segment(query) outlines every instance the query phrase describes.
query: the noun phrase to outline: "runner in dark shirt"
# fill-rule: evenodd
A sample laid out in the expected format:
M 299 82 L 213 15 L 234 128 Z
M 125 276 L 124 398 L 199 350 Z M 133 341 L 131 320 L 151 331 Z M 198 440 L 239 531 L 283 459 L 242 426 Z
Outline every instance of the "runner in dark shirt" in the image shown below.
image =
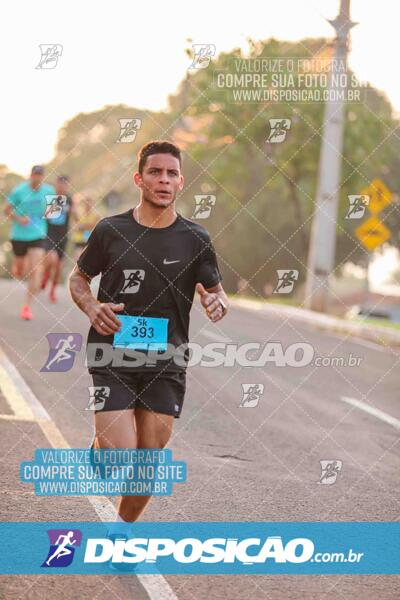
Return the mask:
M 94 388 L 106 388 L 101 410 L 95 410 L 96 433 L 92 448 L 163 448 L 170 438 L 174 419 L 180 416 L 185 392 L 186 354 L 182 349 L 188 341 L 189 315 L 196 288 L 207 315 L 212 322 L 217 322 L 226 314 L 228 301 L 222 286 L 215 252 L 208 233 L 203 227 L 175 213 L 175 198 L 185 182 L 181 173 L 181 157 L 179 148 L 166 140 L 147 143 L 140 151 L 138 170 L 134 175 L 135 184 L 140 188 L 140 203 L 135 209 L 103 219 L 96 225 L 70 277 L 70 291 L 74 301 L 90 320 L 91 326 L 88 336 L 87 361 Z M 119 521 L 136 521 L 149 500 L 149 496 L 123 496 L 118 507 Z M 90 289 L 90 280 L 99 273 L 101 277 L 97 300 L 93 296 Z
M 62 270 L 62 262 L 65 256 L 65 251 L 68 239 L 71 216 L 75 216 L 73 200 L 69 194 L 69 179 L 65 174 L 57 177 L 55 188 L 55 193 L 52 204 L 47 208 L 47 235 L 44 245 L 46 252 L 45 267 L 41 286 L 43 291 L 50 280 L 50 285 L 49 298 L 51 302 L 56 302 L 56 288 L 60 278 Z
M 218 285 L 221 280 L 216 258 L 208 233 L 203 227 L 179 215 L 171 225 L 161 228 L 147 227 L 137 222 L 131 208 L 124 213 L 103 219 L 96 226 L 77 263 L 79 270 L 90 278 L 102 272 L 98 295 L 98 302 L 120 304 L 125 304 L 120 316 L 130 315 L 168 319 L 167 343 L 176 348 L 188 342 L 189 314 L 192 304 L 196 283 L 200 283 L 207 289 Z M 88 364 L 90 373 L 109 373 L 116 372 L 184 371 L 186 367 L 172 357 L 168 361 L 162 358 L 153 364 L 132 361 L 126 366 L 113 366 L 112 357 L 107 362 L 107 352 L 101 353 L 103 343 L 113 344 L 115 334 L 103 335 L 92 325 L 88 337 Z M 130 359 L 127 351 L 125 363 Z

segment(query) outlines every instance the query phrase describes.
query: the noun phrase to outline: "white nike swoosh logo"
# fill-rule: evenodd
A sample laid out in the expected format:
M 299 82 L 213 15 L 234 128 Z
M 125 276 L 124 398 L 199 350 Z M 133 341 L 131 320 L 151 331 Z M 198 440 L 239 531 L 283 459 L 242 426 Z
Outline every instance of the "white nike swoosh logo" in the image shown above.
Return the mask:
M 166 264 L 164 265 L 175 263 L 180 262 L 180 260 L 175 260 L 169 261 L 166 259 L 163 260 L 163 264 Z

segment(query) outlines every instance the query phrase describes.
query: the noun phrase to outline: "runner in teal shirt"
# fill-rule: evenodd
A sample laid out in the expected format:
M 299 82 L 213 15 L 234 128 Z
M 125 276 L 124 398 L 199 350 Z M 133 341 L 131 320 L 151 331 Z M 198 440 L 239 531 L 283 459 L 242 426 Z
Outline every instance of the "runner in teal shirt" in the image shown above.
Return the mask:
M 12 222 L 10 239 L 18 241 L 30 241 L 45 238 L 47 233 L 47 220 L 44 216 L 47 204 L 46 197 L 55 194 L 55 190 L 52 186 L 45 183 L 41 184 L 37 189 L 32 189 L 30 180 L 20 184 L 13 189 L 8 198 L 8 202 L 13 206 L 14 214 L 20 216 L 27 216 L 31 220 L 26 224 L 22 224 L 14 220 Z
M 27 274 L 27 285 L 26 300 L 20 312 L 20 317 L 25 320 L 32 320 L 31 305 L 35 296 L 39 290 L 41 276 L 45 255 L 44 245 L 47 232 L 46 206 L 51 204 L 55 191 L 53 187 L 43 182 L 44 176 L 44 168 L 36 164 L 32 169 L 30 179 L 16 186 L 9 195 L 5 210 L 6 215 L 10 218 L 11 222 L 10 238 L 14 255 L 12 267 L 12 276 L 20 280 Z

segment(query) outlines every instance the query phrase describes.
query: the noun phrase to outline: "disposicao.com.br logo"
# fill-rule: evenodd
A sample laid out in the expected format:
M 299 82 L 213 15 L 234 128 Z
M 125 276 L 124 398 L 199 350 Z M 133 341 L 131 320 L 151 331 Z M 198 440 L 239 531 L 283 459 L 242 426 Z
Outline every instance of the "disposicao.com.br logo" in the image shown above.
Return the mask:
M 314 553 L 315 549 L 313 541 L 307 538 L 294 538 L 284 543 L 281 536 L 270 536 L 265 539 L 259 538 L 249 538 L 241 539 L 216 537 L 203 540 L 196 538 L 184 538 L 176 540 L 169 538 L 136 538 L 111 540 L 107 538 L 93 539 L 88 539 L 84 559 L 84 563 L 102 563 L 111 561 L 113 563 L 156 563 L 160 559 L 169 557 L 179 564 L 201 563 L 240 563 L 244 565 L 260 564 L 272 559 L 275 563 L 304 563 L 309 561 L 324 562 L 355 562 L 360 560 L 364 553 L 358 553 L 350 549 L 347 554 L 342 552 L 330 553 Z
M 116 570 L 123 572 L 138 572 L 142 574 L 288 574 L 292 575 L 323 574 L 400 574 L 399 552 L 400 542 L 400 522 L 166 522 L 158 521 L 127 524 L 115 522 L 0 522 L 0 535 L 8 544 L 0 562 L 0 573 L 5 574 L 106 574 Z

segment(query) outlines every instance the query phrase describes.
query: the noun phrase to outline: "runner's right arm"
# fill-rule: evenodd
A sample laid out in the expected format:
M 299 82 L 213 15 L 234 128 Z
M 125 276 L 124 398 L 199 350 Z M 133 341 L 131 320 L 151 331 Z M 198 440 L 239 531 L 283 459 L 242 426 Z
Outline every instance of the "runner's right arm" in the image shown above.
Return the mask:
M 69 278 L 69 288 L 72 298 L 75 303 L 88 317 L 92 325 L 99 334 L 106 336 L 114 333 L 120 330 L 121 323 L 114 313 L 123 310 L 125 304 L 105 303 L 100 303 L 92 294 L 90 286 L 91 277 L 82 272 L 76 264 Z
M 69 288 L 72 298 L 75 303 L 88 317 L 92 325 L 98 333 L 104 336 L 112 334 L 120 330 L 121 323 L 114 313 L 124 309 L 124 303 L 116 304 L 111 302 L 107 303 L 100 303 L 92 294 L 90 286 L 91 279 L 105 270 L 104 257 L 105 253 L 100 240 L 99 225 L 97 225 L 92 232 L 78 261 L 69 278 Z
M 7 200 L 4 211 L 7 217 L 16 221 L 20 224 L 23 225 L 28 224 L 30 220 L 28 216 L 17 215 L 14 210 L 14 205 L 11 200 L 12 196 L 11 194 L 10 196 Z

